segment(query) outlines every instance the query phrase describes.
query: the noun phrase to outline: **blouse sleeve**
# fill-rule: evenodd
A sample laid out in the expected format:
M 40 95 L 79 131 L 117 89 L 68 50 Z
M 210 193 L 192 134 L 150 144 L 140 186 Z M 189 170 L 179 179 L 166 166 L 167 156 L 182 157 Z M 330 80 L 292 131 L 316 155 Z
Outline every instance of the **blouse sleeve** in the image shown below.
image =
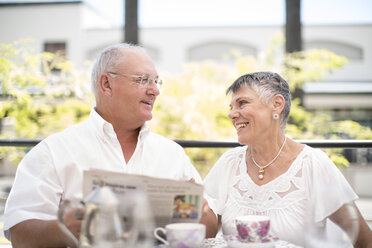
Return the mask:
M 207 175 L 204 180 L 204 198 L 208 201 L 209 207 L 213 210 L 215 214 L 222 215 L 228 195 L 229 189 L 229 185 L 233 176 L 233 172 L 235 167 L 236 169 L 239 164 L 238 159 L 238 151 L 242 148 L 240 147 L 231 149 L 224 153 L 219 159 Z
M 356 200 L 358 197 L 341 172 L 325 153 L 319 149 L 314 149 L 311 160 L 313 163 L 311 167 L 312 173 L 307 175 L 311 176 L 310 181 L 311 183 L 310 192 L 314 208 L 314 217 L 316 222 L 319 222 L 323 220 L 339 209 L 343 204 Z

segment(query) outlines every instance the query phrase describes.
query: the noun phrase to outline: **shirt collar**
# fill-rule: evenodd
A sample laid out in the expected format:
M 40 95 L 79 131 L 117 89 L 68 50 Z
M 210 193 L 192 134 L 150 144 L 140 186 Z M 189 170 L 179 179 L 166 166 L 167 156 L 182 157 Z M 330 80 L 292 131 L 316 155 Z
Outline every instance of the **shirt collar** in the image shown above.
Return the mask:
M 148 136 L 148 135 L 150 132 L 150 130 L 146 122 L 142 125 L 142 126 L 139 133 L 139 140 L 143 139 Z
M 90 113 L 89 119 L 90 119 L 93 126 L 97 133 L 101 138 L 105 138 L 109 137 L 110 139 L 114 138 L 117 139 L 116 134 L 112 125 L 112 124 L 103 119 L 96 111 L 94 107 L 93 107 Z M 140 141 L 146 137 L 147 137 L 150 132 L 150 130 L 146 122 L 141 127 L 139 134 L 138 140 Z

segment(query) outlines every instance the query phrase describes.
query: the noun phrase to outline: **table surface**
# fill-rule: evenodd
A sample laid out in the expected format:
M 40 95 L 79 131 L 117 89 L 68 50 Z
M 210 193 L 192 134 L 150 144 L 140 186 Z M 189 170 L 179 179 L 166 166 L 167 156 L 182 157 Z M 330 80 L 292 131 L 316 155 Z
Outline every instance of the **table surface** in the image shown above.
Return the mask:
M 221 237 L 222 238 L 217 238 L 209 239 L 205 240 L 203 248 L 228 248 L 228 246 L 225 240 Z M 301 247 L 291 244 L 287 243 L 289 242 L 279 240 L 275 242 L 275 248 L 299 248 Z M 12 248 L 11 244 L 0 244 L 0 248 Z M 166 248 L 166 246 L 164 245 L 159 245 L 154 248 Z
M 207 239 L 204 241 L 204 245 L 203 248 L 227 248 L 229 247 L 227 243 L 223 237 L 221 236 L 217 236 L 219 237 Z M 279 241 L 275 241 L 275 248 L 302 248 L 302 247 L 294 245 L 282 240 L 277 240 Z M 260 247 L 259 243 L 257 246 L 255 245 L 254 247 Z
M 229 247 L 227 243 L 223 237 L 221 236 L 219 236 L 215 238 L 206 239 L 204 242 L 203 248 L 227 248 Z M 302 247 L 294 245 L 282 240 L 279 240 L 275 242 L 275 248 L 302 248 Z M 159 245 L 154 248 L 167 248 L 167 246 L 163 245 Z M 258 248 L 261 245 L 256 245 L 258 246 L 253 246 Z
M 228 248 L 227 242 L 225 240 L 221 235 L 220 237 L 207 239 L 204 242 L 203 248 Z M 275 242 L 275 248 L 302 248 L 299 246 L 297 246 L 289 243 L 285 241 L 280 240 Z M 0 248 L 12 248 L 11 244 L 0 244 Z M 168 248 L 164 245 L 159 245 L 154 248 Z

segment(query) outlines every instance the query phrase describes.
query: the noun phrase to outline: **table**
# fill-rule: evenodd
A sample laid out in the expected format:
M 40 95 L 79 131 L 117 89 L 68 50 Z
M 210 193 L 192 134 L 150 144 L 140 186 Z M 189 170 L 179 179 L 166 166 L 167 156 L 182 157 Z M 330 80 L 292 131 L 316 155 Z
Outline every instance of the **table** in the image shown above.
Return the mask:
M 228 244 L 222 236 L 216 236 L 218 237 L 214 238 L 205 239 L 204 243 L 203 248 L 229 248 Z M 275 248 L 304 248 L 293 244 L 288 243 L 287 241 L 279 240 L 275 242 Z M 154 248 L 168 248 L 167 246 L 163 245 L 158 245 Z
M 207 239 L 204 241 L 204 245 L 203 248 L 227 248 L 229 247 L 227 243 L 223 237 L 221 236 L 217 236 L 219 237 Z M 275 242 L 275 248 L 302 248 L 302 247 L 294 245 L 282 240 L 279 240 Z

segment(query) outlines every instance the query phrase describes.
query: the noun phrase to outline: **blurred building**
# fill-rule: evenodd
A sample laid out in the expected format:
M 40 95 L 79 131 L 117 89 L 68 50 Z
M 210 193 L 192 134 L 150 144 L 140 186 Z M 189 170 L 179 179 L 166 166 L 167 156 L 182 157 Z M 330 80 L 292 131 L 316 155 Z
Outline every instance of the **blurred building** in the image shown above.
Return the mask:
M 88 1 L 22 1 L 16 0 L 10 1 L 0 0 L 0 43 L 8 43 L 20 39 L 30 37 L 35 38 L 38 51 L 52 51 L 60 49 L 66 49 L 67 58 L 81 65 L 87 59 L 92 59 L 103 48 L 111 44 L 122 41 L 123 33 L 121 28 L 112 23 L 106 18 Z M 239 50 L 244 54 L 256 55 L 266 50 L 274 35 L 283 32 L 284 26 L 250 26 L 219 27 L 145 28 L 140 29 L 140 43 L 148 49 L 155 60 L 160 69 L 177 73 L 182 69 L 182 64 L 189 61 L 198 61 L 208 59 L 222 60 L 232 49 Z M 327 77 L 327 79 L 348 81 L 372 81 L 371 67 L 372 63 L 372 23 L 361 25 L 331 25 L 303 26 L 303 33 L 304 48 L 326 48 L 340 55 L 346 56 L 352 62 L 333 75 Z
M 112 22 L 107 16 L 103 16 L 94 1 L 52 1 L 48 0 L 40 1 L 0 0 L 0 43 L 8 43 L 25 38 L 34 38 L 36 46 L 36 52 L 49 51 L 49 52 L 64 51 L 66 58 L 81 66 L 86 60 L 92 60 L 100 50 L 109 45 L 122 41 L 123 30 Z M 372 23 L 356 25 L 327 25 L 303 26 L 303 42 L 304 48 L 325 48 L 348 58 L 350 62 L 340 70 L 336 70 L 325 78 L 326 83 L 307 83 L 304 88 L 305 92 L 304 103 L 309 110 L 314 111 L 321 109 L 332 112 L 335 119 L 352 119 L 372 128 Z M 248 26 L 219 27 L 141 28 L 139 32 L 140 43 L 145 46 L 156 63 L 159 70 L 174 73 L 181 73 L 183 63 L 211 59 L 221 61 L 226 61 L 226 55 L 237 49 L 243 55 L 256 55 L 268 49 L 270 42 L 276 34 L 283 33 L 284 27 L 279 25 L 275 26 Z
M 0 43 L 8 43 L 25 38 L 34 38 L 36 45 L 36 52 L 48 51 L 52 52 L 63 50 L 67 58 L 81 66 L 85 60 L 92 60 L 100 50 L 109 45 L 122 41 L 123 29 L 114 24 L 108 16 L 104 16 L 95 1 L 52 1 L 48 0 L 40 1 L 0 0 Z M 336 70 L 325 78 L 326 83 L 307 83 L 304 88 L 305 92 L 304 103 L 309 110 L 314 111 L 321 109 L 331 112 L 335 119 L 352 119 L 372 128 L 372 23 L 356 25 L 327 25 L 303 26 L 303 48 L 325 48 L 348 58 L 350 62 L 340 70 Z M 268 49 L 270 43 L 275 35 L 284 32 L 284 26 L 250 25 L 246 26 L 218 27 L 141 28 L 139 32 L 140 43 L 146 47 L 161 72 L 181 73 L 183 63 L 211 59 L 221 61 L 226 61 L 226 56 L 234 50 L 246 55 L 256 55 Z

